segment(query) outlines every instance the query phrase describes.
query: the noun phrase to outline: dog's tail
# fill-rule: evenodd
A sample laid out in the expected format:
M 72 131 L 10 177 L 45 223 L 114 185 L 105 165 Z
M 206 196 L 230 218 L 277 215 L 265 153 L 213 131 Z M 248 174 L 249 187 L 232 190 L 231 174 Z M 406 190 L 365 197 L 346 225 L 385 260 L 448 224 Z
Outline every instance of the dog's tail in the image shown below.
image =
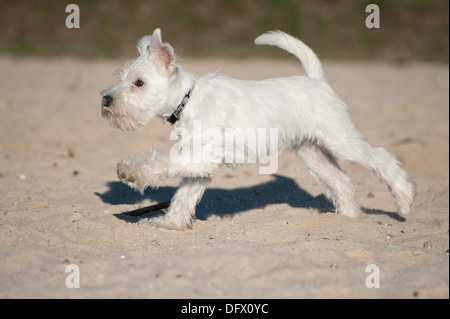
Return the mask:
M 300 40 L 280 31 L 270 31 L 272 32 L 265 33 L 261 35 L 255 39 L 255 44 L 260 45 L 270 45 L 277 46 L 286 51 L 292 54 L 298 58 L 302 64 L 308 77 L 322 80 L 326 80 L 320 61 L 311 48 L 310 48 Z

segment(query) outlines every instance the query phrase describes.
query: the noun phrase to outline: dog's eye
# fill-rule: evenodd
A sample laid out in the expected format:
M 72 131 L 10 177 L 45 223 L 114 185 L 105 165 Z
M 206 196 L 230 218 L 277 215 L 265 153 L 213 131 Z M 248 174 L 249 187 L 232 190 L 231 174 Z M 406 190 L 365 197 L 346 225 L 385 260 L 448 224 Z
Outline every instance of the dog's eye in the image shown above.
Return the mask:
M 135 86 L 139 87 L 143 86 L 144 82 L 142 80 L 138 79 L 139 80 L 136 80 L 134 84 L 135 84 Z

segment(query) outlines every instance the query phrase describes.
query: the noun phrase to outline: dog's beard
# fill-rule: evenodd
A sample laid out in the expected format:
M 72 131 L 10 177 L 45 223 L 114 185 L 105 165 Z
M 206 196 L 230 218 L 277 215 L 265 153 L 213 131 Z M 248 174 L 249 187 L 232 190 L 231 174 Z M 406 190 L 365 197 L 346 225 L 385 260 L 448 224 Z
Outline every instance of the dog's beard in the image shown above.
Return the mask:
M 131 131 L 136 130 L 142 127 L 144 125 L 143 124 L 137 121 L 135 115 L 130 113 L 120 113 L 113 111 L 115 110 L 109 109 L 107 110 L 103 109 L 102 112 L 102 117 L 106 118 L 108 119 L 111 126 L 122 130 Z

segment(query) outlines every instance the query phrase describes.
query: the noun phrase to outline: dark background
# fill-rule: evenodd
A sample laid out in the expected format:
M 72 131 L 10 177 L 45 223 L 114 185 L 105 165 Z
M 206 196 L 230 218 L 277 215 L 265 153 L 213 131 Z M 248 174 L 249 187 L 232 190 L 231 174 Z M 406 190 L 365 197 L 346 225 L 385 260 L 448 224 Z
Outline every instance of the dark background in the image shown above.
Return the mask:
M 444 0 L 400 0 L 380 1 L 340 0 L 336 1 L 254 0 L 241 1 L 235 0 L 180 0 L 144 1 L 130 0 L 90 1 L 81 0 L 75 1 L 48 0 L 42 1 L 12 1 L 0 0 L 0 53 L 15 56 L 34 55 L 39 56 L 72 55 L 86 58 L 107 57 L 129 57 L 135 54 L 135 45 L 139 37 L 152 32 L 155 27 L 162 27 L 163 39 L 172 44 L 179 55 L 194 57 L 214 56 L 219 57 L 276 56 L 281 57 L 288 56 L 280 50 L 253 46 L 253 41 L 258 35 L 269 30 L 279 29 L 296 36 L 311 46 L 321 58 L 334 59 L 375 59 L 397 61 L 419 60 L 448 62 L 449 52 L 449 2 Z M 379 5 L 381 28 L 368 30 L 365 25 L 366 14 L 365 9 L 370 2 Z M 70 2 L 79 5 L 81 22 L 79 29 L 67 29 L 64 23 L 69 14 L 64 10 Z

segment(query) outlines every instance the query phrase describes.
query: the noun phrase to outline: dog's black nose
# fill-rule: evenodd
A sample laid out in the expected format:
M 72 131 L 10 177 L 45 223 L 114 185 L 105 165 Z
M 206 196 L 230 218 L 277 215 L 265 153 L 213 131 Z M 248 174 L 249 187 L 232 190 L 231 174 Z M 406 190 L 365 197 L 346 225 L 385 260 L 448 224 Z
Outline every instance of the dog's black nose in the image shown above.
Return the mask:
M 102 98 L 102 106 L 105 107 L 109 107 L 111 105 L 113 98 L 111 96 L 107 95 Z

